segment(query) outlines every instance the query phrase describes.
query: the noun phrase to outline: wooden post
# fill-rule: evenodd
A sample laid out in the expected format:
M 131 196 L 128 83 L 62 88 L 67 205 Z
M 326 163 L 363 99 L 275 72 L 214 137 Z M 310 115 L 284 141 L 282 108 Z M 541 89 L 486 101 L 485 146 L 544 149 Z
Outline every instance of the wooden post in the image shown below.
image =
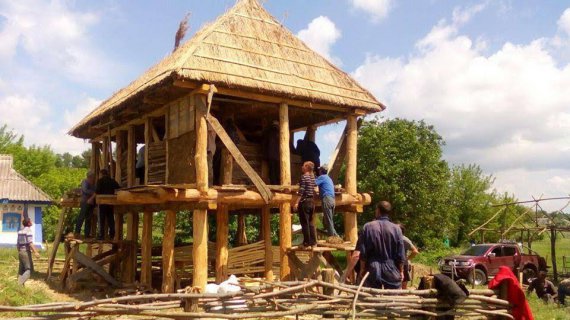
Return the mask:
M 238 219 L 237 230 L 237 245 L 240 246 L 247 245 L 248 241 L 247 237 L 246 230 L 245 214 L 241 213 L 239 213 L 237 219 Z
M 553 279 L 556 284 L 558 281 L 558 274 L 556 256 L 556 239 L 557 235 L 556 228 L 555 226 L 551 226 L 550 230 L 551 232 L 551 237 L 550 235 L 551 241 L 551 257 L 552 265 Z
M 109 153 L 110 147 L 110 137 L 106 136 L 104 138 L 103 136 L 102 147 L 102 160 L 103 164 L 102 169 L 106 169 L 108 170 L 111 168 L 109 167 L 110 157 Z
M 151 140 L 151 133 L 153 124 L 152 123 L 152 118 L 148 117 L 145 119 L 144 136 L 145 143 L 144 158 L 145 167 L 144 178 L 144 184 L 146 185 L 148 184 L 149 170 L 149 148 Z
M 143 225 L 141 247 L 141 267 L 140 282 L 145 285 L 150 289 L 152 289 L 152 235 L 153 211 L 145 211 L 143 215 Z
M 162 293 L 173 293 L 175 290 L 175 280 L 176 276 L 175 272 L 174 253 L 174 248 L 176 221 L 176 212 L 172 210 L 167 210 L 165 214 L 164 231 L 162 247 L 162 266 L 163 272 Z
M 123 263 L 124 263 L 123 281 L 127 283 L 135 283 L 137 264 L 138 240 L 139 216 L 138 212 L 129 212 L 127 216 L 127 221 L 126 240 L 129 241 L 129 247 L 128 254 L 125 258 Z
M 196 135 L 195 158 L 196 180 L 197 189 L 204 194 L 208 192 L 208 172 L 207 145 L 208 141 L 207 124 L 206 115 L 207 117 L 207 98 L 205 94 L 193 94 L 193 100 L 196 112 L 195 121 L 196 121 L 195 128 Z M 193 273 L 193 286 L 204 290 L 207 283 L 208 266 L 207 243 L 208 242 L 207 235 L 208 231 L 207 226 L 207 210 L 202 209 L 198 209 L 193 211 L 193 262 L 194 266 Z
M 228 279 L 228 247 L 229 217 L 229 213 L 227 205 L 222 204 L 218 204 L 216 216 L 216 282 L 220 283 Z
M 309 126 L 306 131 L 305 138 L 306 139 L 310 141 L 315 142 L 316 138 L 316 128 L 313 126 Z
M 128 127 L 127 140 L 127 187 L 131 187 L 136 185 L 136 177 L 135 173 L 136 157 L 136 146 L 135 127 L 132 125 Z
M 265 247 L 265 270 L 264 274 L 267 281 L 273 281 L 273 254 L 271 236 L 271 228 L 270 221 L 271 223 L 270 206 L 263 206 L 262 211 L 261 217 L 262 223 L 261 222 L 262 228 L 262 234 Z
M 351 195 L 357 195 L 357 117 L 354 115 L 349 115 L 347 119 L 347 132 L 346 141 L 347 153 L 346 158 L 347 160 L 345 182 L 346 180 L 346 191 Z M 356 244 L 358 235 L 357 234 L 357 217 L 355 212 L 345 212 L 345 239 L 353 244 Z
M 279 124 L 280 146 L 280 153 L 281 185 L 286 186 L 291 186 L 290 149 L 290 136 L 288 110 L 288 105 L 283 103 L 279 108 Z M 280 213 L 280 259 L 281 263 L 280 268 L 280 277 L 282 281 L 288 279 L 291 272 L 287 253 L 291 246 L 292 239 L 291 212 L 291 203 L 283 203 L 279 205 Z
M 121 186 L 122 182 L 122 162 L 123 156 L 122 152 L 124 143 L 123 135 L 123 131 L 118 131 L 116 134 L 116 147 L 115 149 L 116 157 L 115 176 L 114 174 L 115 179 Z
M 233 170 L 233 159 L 227 148 L 223 148 L 222 151 L 221 155 L 222 173 L 222 185 L 227 185 L 232 184 Z
M 92 142 L 91 158 L 90 169 L 95 175 L 97 177 L 98 177 L 99 171 L 100 165 L 99 167 L 100 162 L 99 157 L 100 159 L 100 148 L 101 144 L 98 142 Z

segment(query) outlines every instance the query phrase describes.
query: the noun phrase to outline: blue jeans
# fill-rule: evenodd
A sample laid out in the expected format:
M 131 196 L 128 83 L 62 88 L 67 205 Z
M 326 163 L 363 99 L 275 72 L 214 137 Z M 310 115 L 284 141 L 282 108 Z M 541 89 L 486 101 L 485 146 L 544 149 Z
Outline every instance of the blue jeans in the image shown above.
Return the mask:
M 80 234 L 83 223 L 85 223 L 84 233 L 86 238 L 90 237 L 91 229 L 91 223 L 94 207 L 95 206 L 84 202 L 82 202 L 80 208 L 80 212 L 76 223 L 75 232 L 76 234 Z
M 338 236 L 338 235 L 334 227 L 334 223 L 333 219 L 335 207 L 335 199 L 330 196 L 326 196 L 322 198 L 323 221 L 323 223 L 326 229 L 328 236 Z

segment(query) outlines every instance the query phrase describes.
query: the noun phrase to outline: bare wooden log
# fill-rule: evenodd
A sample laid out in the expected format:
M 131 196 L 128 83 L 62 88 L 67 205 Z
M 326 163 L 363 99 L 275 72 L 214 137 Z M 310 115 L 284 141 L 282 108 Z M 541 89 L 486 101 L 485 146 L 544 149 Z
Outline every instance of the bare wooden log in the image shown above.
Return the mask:
M 228 207 L 222 204 L 218 206 L 218 209 L 216 215 L 216 282 L 220 283 L 226 280 L 228 276 L 228 246 L 229 216 Z
M 174 251 L 175 230 L 176 222 L 176 212 L 170 210 L 166 212 L 165 216 L 164 229 L 164 233 L 162 247 L 162 265 L 163 273 L 162 292 L 167 293 L 174 292 L 175 278 Z
M 152 234 L 153 212 L 149 211 L 145 211 L 143 214 L 143 226 L 141 244 L 141 269 L 140 280 L 142 284 L 152 288 Z

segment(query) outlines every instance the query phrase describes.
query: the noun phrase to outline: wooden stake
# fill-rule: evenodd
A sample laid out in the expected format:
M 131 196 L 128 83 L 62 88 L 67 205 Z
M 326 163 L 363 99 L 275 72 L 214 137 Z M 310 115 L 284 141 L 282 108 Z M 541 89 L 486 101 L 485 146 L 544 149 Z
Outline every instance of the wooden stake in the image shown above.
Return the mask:
M 286 186 L 291 186 L 290 149 L 290 135 L 288 111 L 288 104 L 281 103 L 279 110 L 279 124 L 280 146 L 280 158 L 281 180 L 281 185 Z M 280 276 L 281 280 L 288 279 L 291 272 L 287 253 L 291 246 L 292 238 L 291 213 L 291 203 L 283 203 L 279 205 L 280 211 L 280 258 L 281 262 L 280 269 Z
M 556 240 L 557 234 L 556 229 L 553 225 L 550 230 L 551 232 L 551 237 L 550 235 L 551 243 L 551 257 L 552 265 L 553 279 L 556 284 L 558 281 L 557 261 L 556 260 Z
M 122 185 L 122 166 L 123 152 L 124 138 L 123 131 L 118 131 L 116 135 L 116 150 L 115 148 L 116 157 L 115 176 L 114 174 L 115 180 L 120 184 L 118 185 Z
M 162 293 L 173 293 L 175 290 L 175 280 L 176 276 L 175 272 L 174 253 L 174 248 L 176 221 L 176 211 L 169 210 L 165 212 L 164 233 L 162 247 L 162 264 L 163 274 Z
M 152 288 L 152 234 L 153 212 L 149 211 L 145 211 L 143 215 L 143 225 L 141 247 L 141 269 L 140 282 L 144 285 L 146 285 L 149 289 Z
M 262 233 L 265 249 L 265 272 L 264 274 L 267 281 L 273 281 L 273 254 L 271 236 L 271 226 L 270 221 L 271 223 L 270 207 L 265 205 L 262 209 L 261 221 L 263 235 Z
M 138 238 L 139 220 L 139 216 L 138 212 L 130 212 L 127 216 L 127 233 L 126 240 L 128 240 L 130 244 L 129 247 L 128 254 L 123 261 L 124 264 L 123 281 L 127 283 L 134 283 L 136 277 L 138 244 L 137 246 Z
M 131 187 L 136 185 L 136 177 L 135 173 L 136 157 L 136 146 L 135 127 L 130 125 L 128 129 L 127 140 L 127 187 Z
M 218 205 L 216 216 L 216 282 L 220 283 L 227 280 L 228 274 L 228 248 L 229 214 L 227 205 Z
M 357 119 L 355 115 L 349 115 L 347 119 L 347 135 L 346 139 L 347 155 L 346 178 L 345 176 L 346 186 L 346 191 L 351 195 L 357 195 Z M 357 240 L 357 217 L 355 212 L 347 212 L 345 215 L 345 238 L 353 244 L 355 244 Z

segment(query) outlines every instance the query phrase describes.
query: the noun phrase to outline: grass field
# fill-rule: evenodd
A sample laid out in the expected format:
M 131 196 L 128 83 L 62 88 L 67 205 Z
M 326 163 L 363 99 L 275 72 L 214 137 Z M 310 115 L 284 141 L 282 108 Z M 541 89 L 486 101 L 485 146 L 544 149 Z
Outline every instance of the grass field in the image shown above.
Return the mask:
M 563 272 L 563 256 L 567 256 L 570 261 L 570 233 L 558 233 L 556 240 L 556 252 L 557 268 L 559 273 Z M 543 239 L 532 243 L 532 250 L 537 252 L 546 259 L 549 266 L 552 266 L 551 257 L 552 257 L 551 250 L 550 233 L 543 233 Z M 570 269 L 570 264 L 566 266 Z M 552 268 L 548 269 L 551 273 Z

